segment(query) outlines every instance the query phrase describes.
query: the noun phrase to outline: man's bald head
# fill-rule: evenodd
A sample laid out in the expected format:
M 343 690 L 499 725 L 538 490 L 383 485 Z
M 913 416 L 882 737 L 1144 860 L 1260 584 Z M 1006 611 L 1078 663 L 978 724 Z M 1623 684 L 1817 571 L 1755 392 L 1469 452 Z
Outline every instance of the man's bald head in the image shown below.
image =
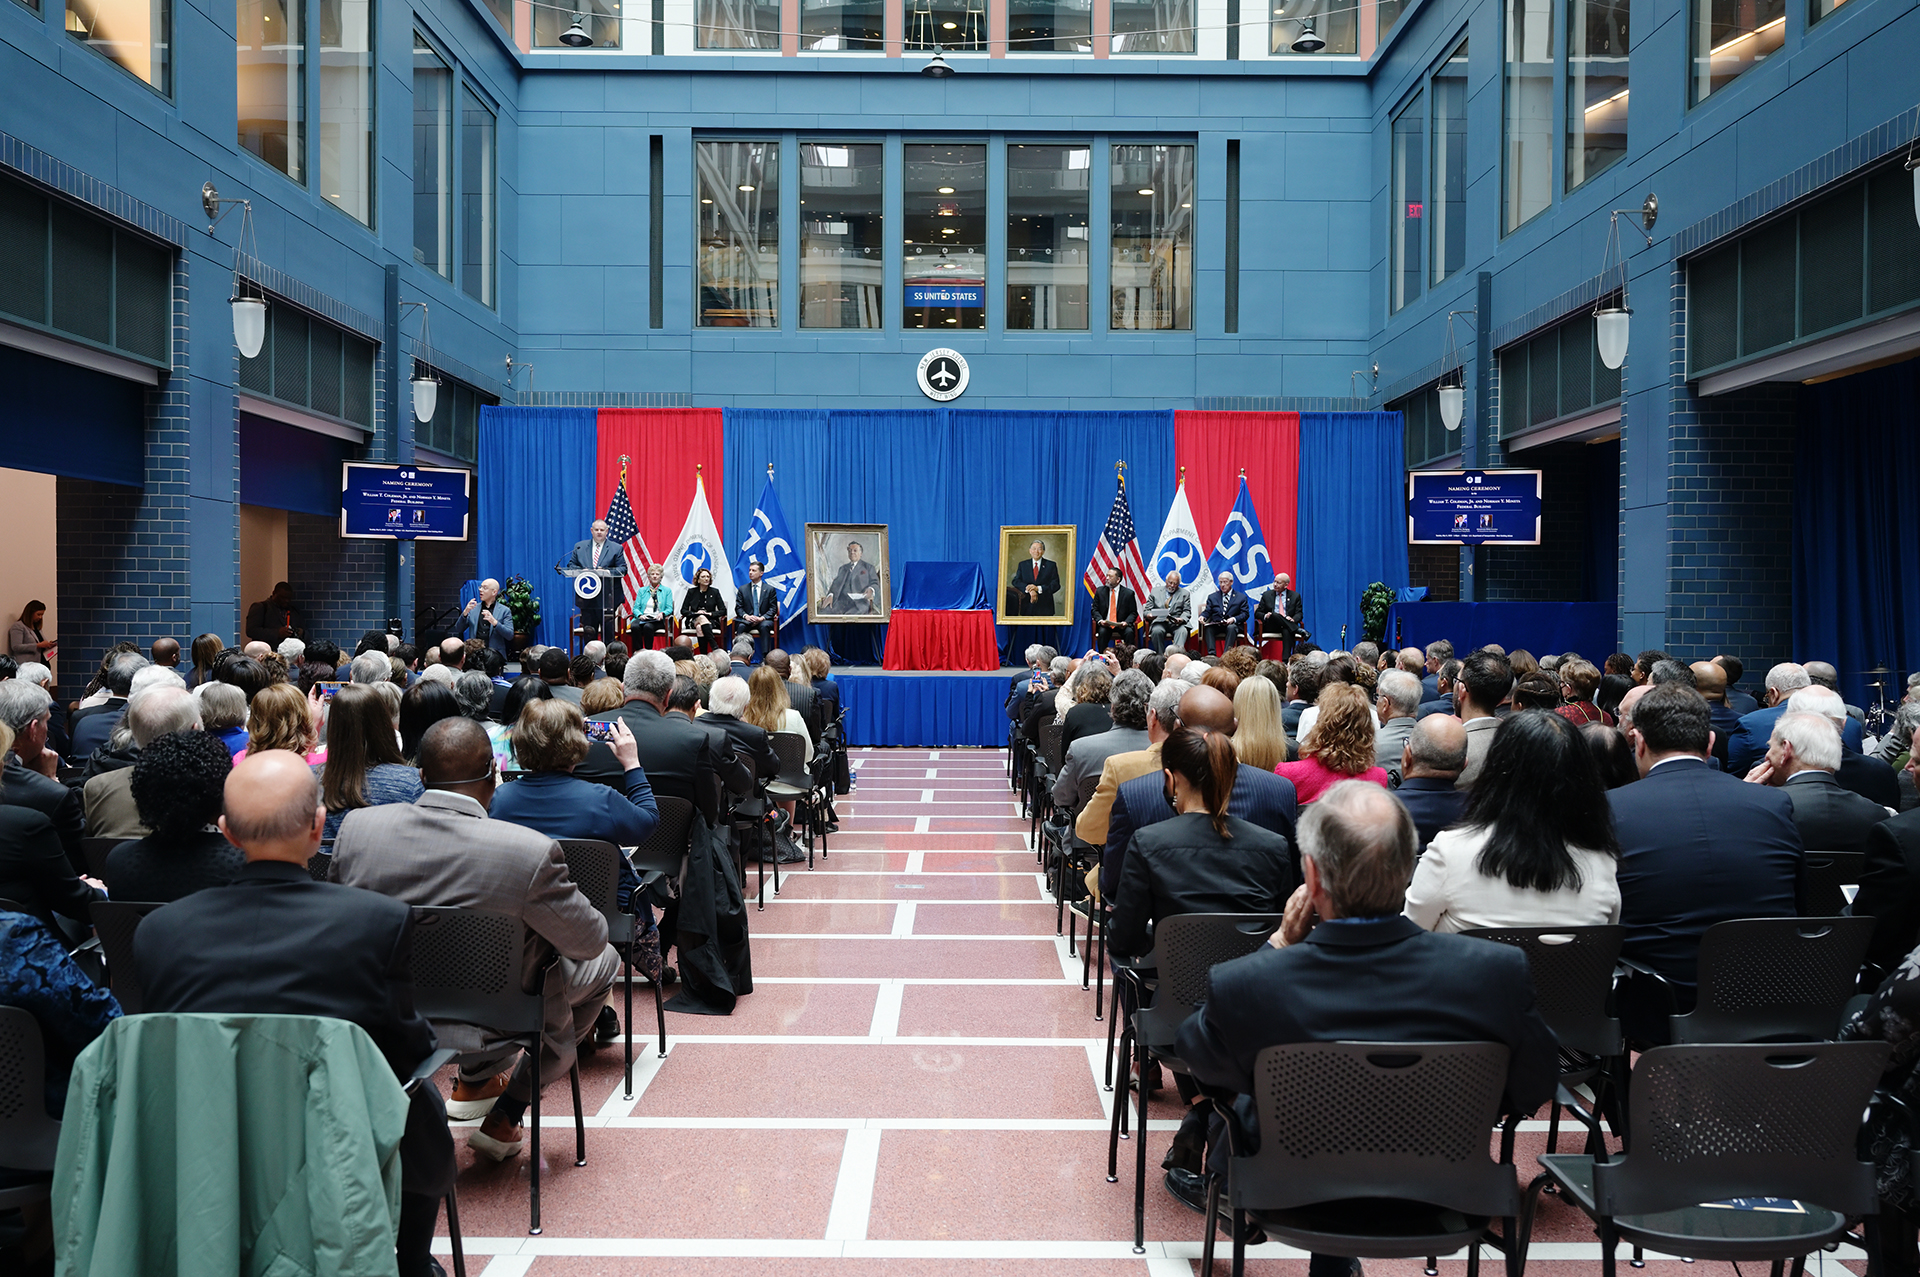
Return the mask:
M 1802 664 L 1811 684 L 1837 690 L 1838 672 L 1835 666 L 1825 661 L 1809 661 Z
M 1178 713 L 1182 724 L 1205 733 L 1216 732 L 1231 736 L 1236 729 L 1237 723 L 1232 700 L 1217 689 L 1203 684 L 1192 688 L 1181 697 Z
M 1418 677 L 1425 673 L 1425 655 L 1421 649 L 1414 647 L 1405 647 L 1398 652 L 1398 658 L 1399 668 Z
M 440 720 L 431 726 L 422 738 L 418 756 L 423 784 L 428 788 L 467 794 L 488 806 L 494 789 L 493 756 L 491 742 L 485 729 L 475 720 L 463 716 Z
M 285 749 L 249 753 L 228 775 L 224 785 L 224 811 L 218 826 L 229 841 L 244 850 L 249 860 L 280 860 L 304 865 L 319 844 L 325 818 L 317 778 L 301 756 Z
M 152 663 L 159 666 L 177 666 L 180 658 L 181 648 L 178 640 L 168 637 L 156 640 L 151 646 L 150 653 Z
M 1696 689 L 1710 702 L 1717 703 L 1724 702 L 1727 683 L 1726 670 L 1711 660 L 1692 663 L 1689 668 L 1694 677 Z
M 256 640 L 247 643 L 243 649 L 243 654 L 256 660 L 263 660 L 272 650 L 267 643 Z
M 1652 684 L 1637 684 L 1624 695 L 1617 711 L 1617 716 L 1622 732 L 1630 730 L 1632 710 L 1651 690 Z
M 1428 777 L 1452 780 L 1464 769 L 1467 750 L 1466 731 L 1463 721 L 1451 715 L 1433 714 L 1419 720 L 1403 748 L 1402 765 L 1403 778 Z

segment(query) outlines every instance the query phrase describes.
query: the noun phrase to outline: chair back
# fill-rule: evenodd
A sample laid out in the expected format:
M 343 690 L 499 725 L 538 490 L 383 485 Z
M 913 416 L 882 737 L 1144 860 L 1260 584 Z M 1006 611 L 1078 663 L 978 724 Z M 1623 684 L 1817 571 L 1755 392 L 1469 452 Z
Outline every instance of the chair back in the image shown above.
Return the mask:
M 474 1024 L 506 1032 L 538 1036 L 543 1022 L 543 994 L 525 992 L 520 985 L 527 931 L 521 919 L 508 915 L 456 907 L 414 906 L 411 967 L 416 1011 L 429 1020 Z
M 90 913 L 106 964 L 110 990 L 126 1015 L 140 1014 L 144 1009 L 143 987 L 134 954 L 135 933 L 144 917 L 164 906 L 164 902 L 103 901 L 94 901 Z
M 1281 913 L 1213 914 L 1174 914 L 1157 923 L 1152 956 L 1143 964 L 1157 972 L 1157 988 L 1152 1004 L 1141 1008 L 1137 1016 L 1137 1029 L 1141 1042 L 1152 1047 L 1170 1047 L 1180 1025 L 1207 996 L 1209 971 L 1217 964 L 1258 951 L 1281 925 Z
M 811 780 L 805 761 L 806 744 L 799 733 L 783 731 L 769 733 L 769 740 L 779 760 L 780 769 L 774 782 L 802 790 L 811 789 Z
M 104 880 L 107 860 L 112 849 L 127 840 L 110 837 L 83 837 L 81 841 L 81 853 L 91 876 Z
M 1735 1043 L 1790 1039 L 1820 1041 L 1834 1038 L 1876 924 L 1874 918 L 1827 917 L 1823 918 L 1741 919 L 1717 923 L 1703 934 L 1698 953 L 1696 1005 L 1690 1014 L 1670 1017 L 1674 1043 Z
M 1041 750 L 1049 772 L 1057 775 L 1063 764 L 1063 751 L 1062 739 L 1065 725 L 1057 723 L 1043 723 L 1039 730 Z
M 1614 973 L 1626 930 L 1617 924 L 1574 927 L 1488 928 L 1467 930 L 1464 934 L 1518 947 L 1526 954 L 1536 994 L 1537 1008 L 1563 1047 L 1601 1057 L 1619 1056 L 1624 1049 L 1620 1022 L 1606 1011 Z
M 1850 903 L 1842 889 L 1845 884 L 1859 884 L 1866 860 L 1865 852 L 1821 851 L 1808 850 L 1804 856 L 1802 882 L 1809 917 L 1829 917 L 1841 915 Z
M 1866 1109 L 1892 1048 L 1885 1042 L 1665 1046 L 1652 1049 L 1637 1059 L 1629 1088 L 1627 1154 L 1594 1168 L 1595 1202 L 1604 1214 L 1653 1213 L 1741 1197 L 1776 1197 L 1816 1204 L 1848 1216 L 1876 1210 L 1874 1165 L 1860 1161 L 1855 1144 Z
M 1514 1169 L 1491 1158 L 1489 1133 L 1498 1122 L 1509 1062 L 1508 1046 L 1498 1043 L 1399 1043 L 1319 1042 L 1268 1047 L 1255 1056 L 1253 1075 L 1261 1144 L 1255 1155 L 1234 1158 L 1230 1181 L 1233 1206 L 1262 1212 L 1350 1198 L 1392 1198 L 1419 1201 L 1473 1215 L 1510 1216 L 1518 1214 L 1519 1196 Z
M 600 840 L 559 840 L 571 879 L 593 907 L 601 913 L 607 924 L 610 943 L 628 944 L 632 938 L 633 916 L 619 911 L 618 904 L 620 849 L 612 843 Z
M 676 880 L 683 874 L 694 820 L 694 807 L 690 800 L 667 796 L 655 796 L 659 819 L 654 829 L 645 842 L 635 849 L 630 859 L 636 871 L 643 876 L 648 872 L 657 871 Z
M 11 1170 L 31 1172 L 52 1171 L 61 1129 L 60 1123 L 45 1112 L 45 1045 L 38 1022 L 30 1012 L 18 1007 L 0 1006 L 0 1165 Z
M 310 879 L 316 882 L 328 882 L 331 878 L 333 857 L 331 851 L 323 846 L 309 858 L 306 866 Z

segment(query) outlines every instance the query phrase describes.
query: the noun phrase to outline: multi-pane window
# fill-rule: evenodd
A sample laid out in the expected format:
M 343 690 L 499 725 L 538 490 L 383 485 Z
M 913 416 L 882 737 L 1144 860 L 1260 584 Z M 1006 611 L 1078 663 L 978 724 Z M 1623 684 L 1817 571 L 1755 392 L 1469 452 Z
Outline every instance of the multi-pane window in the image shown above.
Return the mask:
M 1504 229 L 1510 232 L 1548 208 L 1552 198 L 1554 61 L 1553 0 L 1506 0 L 1504 54 Z
M 1007 150 L 1007 328 L 1013 330 L 1085 330 L 1089 328 L 1090 206 L 1091 147 L 1083 145 L 1008 145 Z
M 800 24 L 799 45 L 802 52 L 865 51 L 880 51 L 885 49 L 884 0 L 801 0 L 799 7 Z
M 1194 147 L 1183 145 L 1114 145 L 1111 160 L 1110 327 L 1116 330 L 1190 330 L 1192 326 Z
M 453 78 L 450 68 L 417 31 L 414 38 L 413 103 L 414 115 L 413 175 L 414 191 L 414 259 L 439 275 L 451 278 L 453 271 L 453 125 L 451 97 Z
M 496 180 L 496 115 L 465 83 L 460 86 L 461 120 L 459 143 L 460 167 L 461 287 L 467 294 L 489 306 L 495 304 Z
M 928 51 L 939 48 L 951 51 L 981 52 L 987 49 L 988 27 L 985 0 L 906 0 L 904 15 L 904 45 L 907 50 Z
M 171 0 L 68 0 L 65 16 L 66 31 L 163 94 L 171 94 Z
M 506 32 L 512 33 L 514 29 L 512 8 L 512 0 L 483 0 L 485 7 L 490 11 Z
M 986 148 L 983 144 L 907 144 L 903 149 L 903 328 L 984 328 L 986 283 Z
M 1848 0 L 1809 0 L 1808 25 L 1811 26 L 1841 7 Z
M 1008 12 L 1008 48 L 1010 53 L 1093 53 L 1092 0 L 1010 0 Z
M 1424 92 L 1416 95 L 1393 120 L 1391 140 L 1391 195 L 1390 244 L 1392 261 L 1390 279 L 1390 311 L 1398 311 L 1420 296 L 1424 279 L 1425 222 L 1426 99 Z
M 1569 192 L 1625 156 L 1627 147 L 1629 47 L 1629 0 L 1568 0 L 1567 130 L 1565 187 Z
M 1111 53 L 1189 54 L 1195 52 L 1195 17 L 1193 0 L 1111 0 Z
M 779 142 L 774 140 L 703 141 L 696 143 L 698 297 L 697 320 L 698 326 L 776 328 L 780 325 L 778 298 L 779 256 Z
M 1466 166 L 1468 41 L 1463 39 L 1431 76 L 1432 127 L 1431 197 L 1425 215 L 1430 232 L 1431 278 L 1436 284 L 1460 269 L 1465 263 L 1467 170 Z
M 1785 0 L 1692 0 L 1692 100 L 1698 103 L 1780 49 L 1785 41 Z
M 320 54 L 319 175 L 321 192 L 329 202 L 369 227 L 373 218 L 372 188 L 375 153 L 373 122 L 373 0 L 318 0 Z
M 305 68 L 304 7 L 300 0 L 237 0 L 238 145 L 299 182 L 305 178 Z
M 621 48 L 621 0 L 563 0 L 559 3 L 548 1 L 533 5 L 533 46 L 544 48 L 565 48 L 570 47 Z
M 697 0 L 695 23 L 695 44 L 698 49 L 716 49 L 778 50 L 781 46 L 780 30 L 781 8 L 779 0 Z
M 1348 0 L 1273 0 L 1271 7 L 1270 50 L 1273 55 L 1356 54 L 1358 47 L 1358 5 Z
M 884 146 L 876 143 L 804 142 L 800 143 L 800 276 L 802 328 L 882 328 Z

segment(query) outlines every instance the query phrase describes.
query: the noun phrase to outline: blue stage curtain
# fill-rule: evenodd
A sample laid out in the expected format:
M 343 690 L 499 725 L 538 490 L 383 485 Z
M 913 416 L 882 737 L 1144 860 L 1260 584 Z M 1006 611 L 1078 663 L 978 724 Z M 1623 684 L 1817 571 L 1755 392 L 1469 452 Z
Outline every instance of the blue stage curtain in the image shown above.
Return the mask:
M 582 531 L 581 511 L 592 509 L 595 497 L 597 418 L 595 409 L 483 407 L 478 434 L 479 509 L 477 558 L 480 576 L 506 581 L 512 575 L 525 575 L 542 601 L 542 622 L 532 640 L 564 647 L 574 602 L 566 581 L 553 572 L 554 563 L 565 558 Z
M 1394 412 L 1306 413 L 1301 415 L 1298 520 L 1298 588 L 1304 597 L 1304 623 L 1318 645 L 1330 650 L 1340 647 L 1340 626 L 1348 625 L 1347 647 L 1362 640 L 1360 598 L 1367 585 L 1377 580 L 1397 590 L 1409 580 L 1402 415 Z
M 1802 389 L 1793 487 L 1793 658 L 1833 661 L 1841 673 L 1841 689 L 1851 703 L 1866 705 L 1873 697 L 1860 672 L 1880 664 L 1893 668 L 1888 701 L 1898 700 L 1906 672 L 1920 668 L 1920 592 L 1913 588 L 1920 575 L 1920 542 L 1913 534 L 1911 494 L 1920 486 L 1920 361 L 1910 361 Z M 1742 653 L 1755 673 L 1788 653 Z

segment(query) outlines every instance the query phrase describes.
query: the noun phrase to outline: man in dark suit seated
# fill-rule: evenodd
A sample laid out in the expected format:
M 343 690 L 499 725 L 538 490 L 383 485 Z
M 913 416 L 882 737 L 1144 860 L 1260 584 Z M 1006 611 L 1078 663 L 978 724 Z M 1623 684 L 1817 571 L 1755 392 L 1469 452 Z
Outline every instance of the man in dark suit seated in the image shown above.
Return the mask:
M 716 680 L 710 692 L 710 710 L 699 719 L 702 723 L 719 727 L 730 740 L 735 757 L 751 764 L 757 779 L 769 780 L 778 775 L 780 768 L 779 760 L 771 745 L 768 733 L 763 728 L 739 718 L 750 700 L 750 690 L 745 679 L 730 675 Z
M 1118 566 L 1107 570 L 1105 583 L 1094 591 L 1092 613 L 1095 648 L 1103 651 L 1111 647 L 1115 641 L 1129 637 L 1135 629 L 1139 615 L 1137 599 L 1133 590 L 1122 583 L 1122 574 Z
M 1420 704 L 1415 718 L 1422 719 L 1437 714 L 1454 715 L 1456 710 L 1456 683 L 1461 665 L 1457 659 L 1449 658 L 1443 662 L 1436 676 L 1437 692 Z
M 247 864 L 233 884 L 199 891 L 146 917 L 135 934 L 134 951 L 148 1012 L 327 1016 L 350 1021 L 365 1029 L 399 1077 L 405 1078 L 435 1049 L 435 1034 L 413 1008 L 411 969 L 411 912 L 406 903 L 360 888 L 311 880 L 305 865 L 318 846 L 326 816 L 316 777 L 296 754 L 268 750 L 244 759 L 226 779 L 220 831 L 246 854 Z M 408 1277 L 439 1273 L 429 1253 L 441 1200 L 454 1183 L 454 1152 L 440 1092 L 431 1082 L 415 1090 L 401 1145 L 402 1196 L 397 1241 L 398 1272 Z
M 1273 586 L 1261 600 L 1254 613 L 1256 633 L 1262 645 L 1270 639 L 1279 639 L 1283 642 L 1282 659 L 1290 659 L 1296 644 L 1305 632 L 1302 622 L 1304 603 L 1303 597 L 1293 588 L 1291 577 L 1284 572 L 1277 576 Z
M 1314 665 L 1304 657 L 1299 657 L 1288 663 L 1286 702 L 1282 710 L 1282 726 L 1290 741 L 1297 740 L 1299 720 L 1306 709 L 1310 707 L 1318 696 L 1322 682 L 1322 668 Z
M 1892 814 L 1884 807 L 1841 787 L 1835 778 L 1842 754 L 1839 732 L 1825 715 L 1792 710 L 1776 721 L 1764 762 L 1746 779 L 1781 788 L 1789 798 L 1803 847 L 1809 851 L 1865 851 L 1868 833 Z
M 1530 1114 L 1552 1095 L 1558 1073 L 1556 1038 L 1537 1012 L 1528 963 L 1520 950 L 1464 936 L 1424 931 L 1401 914 L 1414 859 L 1414 822 L 1386 790 L 1364 781 L 1343 781 L 1325 792 L 1302 817 L 1299 832 L 1305 881 L 1289 902 L 1276 944 L 1212 968 L 1206 1001 L 1179 1029 L 1176 1050 L 1200 1085 L 1234 1093 L 1243 1122 L 1253 1127 L 1254 1060 L 1262 1049 L 1277 1045 L 1322 1041 L 1495 1042 L 1510 1048 L 1503 1113 Z M 1190 1205 L 1204 1208 L 1203 1181 L 1169 1175 L 1169 1188 Z M 1315 1277 L 1352 1272 L 1351 1260 L 1314 1254 L 1308 1271 Z M 1216 1129 L 1208 1164 L 1224 1170 L 1226 1151 Z
M 1428 644 L 1424 650 L 1425 658 L 1425 673 L 1422 678 L 1423 688 L 1423 702 L 1439 699 L 1444 690 L 1440 687 L 1441 670 L 1444 663 L 1454 658 L 1454 648 L 1450 641 L 1442 639 Z
M 1870 916 L 1878 919 L 1866 962 L 1888 973 L 1920 942 L 1920 807 L 1878 823 L 1869 832 L 1865 841 L 1866 860 L 1857 895 L 1850 908 L 1852 916 Z M 1910 778 L 1920 784 L 1920 751 L 1912 751 L 1904 770 Z
M 1739 685 L 1744 671 L 1743 663 L 1736 657 L 1725 653 L 1712 657 L 1713 662 L 1721 667 L 1725 673 L 1726 685 L 1726 700 L 1729 707 L 1736 715 L 1743 716 L 1755 712 L 1761 708 L 1759 702 Z
M 1841 758 L 1834 775 L 1839 786 L 1893 812 L 1898 812 L 1901 802 L 1897 773 L 1885 761 L 1862 754 L 1848 738 L 1848 730 L 1859 726 L 1848 713 L 1845 703 L 1838 693 L 1818 684 L 1793 692 L 1785 707 L 1787 713 L 1811 712 L 1827 718 L 1841 734 Z
M 0 804 L 30 808 L 48 817 L 75 873 L 89 872 L 80 848 L 84 822 L 82 790 L 57 781 L 58 759 L 48 740 L 53 700 L 44 688 L 16 677 L 0 681 L 0 722 L 13 730 L 13 748 L 4 755 L 4 775 L 0 777 Z
M 1423 851 L 1435 834 L 1457 822 L 1464 810 L 1468 793 L 1457 789 L 1454 783 L 1465 764 L 1467 745 L 1464 723 L 1449 715 L 1438 715 L 1419 720 L 1402 749 L 1400 783 L 1394 792 L 1413 818 L 1417 834 L 1416 853 Z
M 1622 956 L 1657 973 L 1671 987 L 1674 1012 L 1686 1013 L 1694 1003 L 1698 941 L 1709 926 L 1730 919 L 1796 916 L 1803 850 L 1790 799 L 1771 787 L 1747 784 L 1707 766 L 1712 741 L 1707 703 L 1692 688 L 1672 682 L 1648 690 L 1633 707 L 1630 735 L 1641 780 L 1609 792 L 1621 853 L 1617 873 L 1626 937 Z M 1668 1041 L 1665 1002 L 1643 977 L 1621 987 L 1620 1014 L 1630 1038 L 1657 1043 Z
M 81 708 L 73 713 L 70 722 L 70 758 L 82 762 L 108 740 L 126 710 L 133 677 L 150 663 L 143 656 L 128 652 L 114 658 L 107 668 L 105 683 L 107 698 L 98 704 Z
M 748 582 L 738 588 L 734 605 L 734 622 L 737 646 L 743 640 L 749 642 L 751 651 L 757 651 L 763 643 L 770 646 L 778 642 L 779 620 L 779 596 L 771 585 L 763 581 L 764 565 L 757 559 L 749 564 Z
M 1249 607 L 1247 596 L 1236 588 L 1231 572 L 1221 572 L 1216 579 L 1216 591 L 1206 597 L 1201 614 L 1204 650 L 1216 654 L 1244 639 L 1247 627 Z
M 665 714 L 676 672 L 664 652 L 640 651 L 629 658 L 623 677 L 627 700 L 621 708 L 592 716 L 595 721 L 624 721 L 634 738 L 637 761 L 644 768 L 654 795 L 686 799 L 709 823 L 717 817 L 713 780 L 717 769 L 731 764 L 732 758 L 718 759 L 712 753 L 710 736 L 685 717 Z M 591 742 L 586 759 L 574 770 L 574 776 L 622 788 L 625 772 L 604 742 Z

